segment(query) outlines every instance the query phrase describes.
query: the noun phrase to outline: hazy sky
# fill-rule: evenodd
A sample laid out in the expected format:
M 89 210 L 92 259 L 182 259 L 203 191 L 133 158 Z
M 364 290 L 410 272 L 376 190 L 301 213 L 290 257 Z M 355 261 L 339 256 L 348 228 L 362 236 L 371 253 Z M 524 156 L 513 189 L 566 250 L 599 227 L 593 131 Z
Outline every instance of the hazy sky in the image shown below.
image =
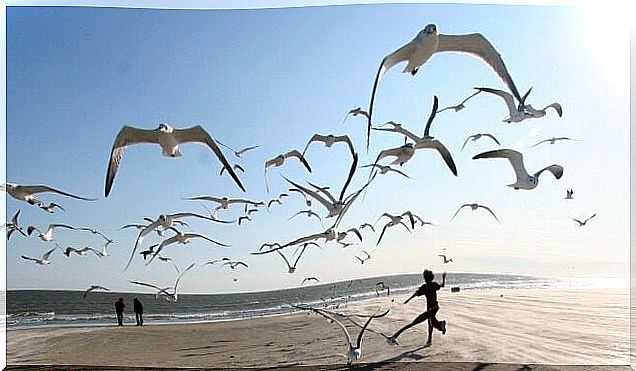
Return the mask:
M 379 233 L 365 230 L 362 243 L 343 249 L 333 241 L 320 249 L 308 249 L 291 276 L 278 255 L 251 256 L 263 242 L 285 242 L 325 230 L 318 220 L 290 216 L 307 206 L 297 194 L 253 215 L 253 220 L 243 225 L 219 225 L 188 219 L 189 229 L 231 245 L 227 250 L 194 239 L 188 246 L 168 246 L 164 252 L 182 266 L 226 256 L 248 262 L 249 269 L 199 265 L 179 283 L 182 292 L 212 293 L 297 287 L 305 277 L 315 276 L 325 282 L 380 275 L 419 272 L 425 268 L 455 272 L 496 272 L 558 277 L 627 277 L 629 267 L 629 29 L 608 13 L 569 7 L 449 4 L 375 4 L 251 10 L 177 10 L 57 7 L 8 7 L 7 12 L 7 181 L 20 184 L 44 184 L 99 201 L 86 202 L 44 193 L 40 199 L 61 204 L 66 210 L 51 214 L 7 196 L 7 219 L 20 209 L 22 225 L 44 228 L 51 222 L 99 229 L 115 240 L 108 258 L 65 256 L 56 251 L 49 266 L 42 267 L 21 259 L 19 255 L 40 256 L 55 244 L 14 234 L 7 245 L 7 288 L 82 289 L 97 283 L 115 290 L 138 291 L 128 280 L 140 280 L 168 287 L 175 278 L 173 267 L 158 261 L 147 267 L 138 255 L 129 270 L 122 273 L 138 232 L 118 228 L 166 213 L 206 211 L 199 203 L 182 198 L 203 195 L 239 197 L 268 201 L 289 187 L 281 176 L 328 186 L 339 194 L 351 163 L 346 146 L 338 143 L 329 149 L 315 142 L 306 153 L 314 173 L 308 174 L 295 160 L 268 171 L 270 194 L 265 191 L 263 162 L 295 147 L 302 150 L 313 133 L 350 135 L 362 165 L 372 163 L 381 149 L 403 145 L 402 136 L 374 131 L 369 152 L 365 151 L 366 121 L 358 116 L 342 120 L 353 107 L 367 108 L 375 74 L 382 58 L 409 41 L 429 23 L 434 23 L 445 34 L 483 33 L 499 51 L 520 91 L 534 88 L 527 101 L 539 109 L 557 100 L 563 107 L 563 118 L 550 109 L 546 117 L 517 124 L 502 124 L 507 109 L 500 98 L 485 94 L 476 95 L 461 112 L 446 111 L 437 115 L 430 133 L 448 146 L 458 167 L 458 177 L 453 176 L 435 151 L 421 150 L 401 168 L 411 179 L 392 174 L 379 176 L 343 219 L 342 228 L 372 223 L 384 212 L 396 214 L 409 210 L 438 225 L 416 228 L 411 234 L 400 226 L 388 229 L 379 247 L 375 246 Z M 446 53 L 433 56 L 416 75 L 402 74 L 403 63 L 391 69 L 379 85 L 373 119 L 378 125 L 391 119 L 420 134 L 436 94 L 442 107 L 457 104 L 479 86 L 503 89 L 504 85 L 486 64 L 468 55 Z M 140 145 L 128 147 L 108 199 L 103 196 L 105 174 L 113 141 L 123 125 L 152 129 L 165 121 L 178 128 L 203 125 L 215 139 L 237 148 L 261 145 L 240 159 L 225 150 L 228 160 L 242 164 L 247 172 L 238 174 L 248 190 L 243 194 L 227 176 L 218 177 L 221 166 L 209 149 L 195 144 L 183 145 L 181 159 L 164 158 L 158 146 Z M 505 148 L 519 149 L 531 174 L 554 162 L 566 168 L 560 181 L 545 172 L 535 190 L 513 190 L 514 172 L 504 159 L 472 160 L 473 155 L 497 147 L 485 138 L 460 149 L 468 135 L 487 132 L 495 135 Z M 55 230 L 55 241 L 63 246 L 101 246 L 100 237 L 81 231 Z M 484 211 L 463 210 L 450 222 L 459 205 L 474 202 L 490 206 L 503 223 L 499 224 Z M 530 147 L 541 140 L 562 135 L 578 140 Z M 348 192 L 364 185 L 369 171 L 360 168 Z M 241 206 L 219 213 L 222 219 L 235 219 L 242 214 Z M 353 256 L 365 249 L 373 258 L 362 266 Z M 596 212 L 597 216 L 581 229 L 571 218 L 584 219 Z M 443 250 L 455 261 L 444 266 L 437 255 Z M 141 247 L 162 241 L 152 233 Z M 326 209 L 314 202 L 313 210 L 326 217 Z M 563 199 L 569 188 L 574 189 L 574 200 Z

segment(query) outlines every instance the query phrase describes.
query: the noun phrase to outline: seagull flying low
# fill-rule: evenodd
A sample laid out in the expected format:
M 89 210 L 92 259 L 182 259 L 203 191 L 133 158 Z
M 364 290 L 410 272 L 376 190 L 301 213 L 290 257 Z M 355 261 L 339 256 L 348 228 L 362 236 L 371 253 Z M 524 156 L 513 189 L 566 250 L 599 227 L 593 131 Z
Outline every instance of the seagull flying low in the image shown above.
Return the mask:
M 318 278 L 314 277 L 307 277 L 302 280 L 301 284 L 302 286 L 305 282 L 316 281 L 314 282 L 319 282 Z
M 513 183 L 508 185 L 516 190 L 520 189 L 531 190 L 537 187 L 539 176 L 546 170 L 552 173 L 556 179 L 560 179 L 563 174 L 563 166 L 556 164 L 551 165 L 540 170 L 533 175 L 530 175 L 525 168 L 523 162 L 523 157 L 520 152 L 510 149 L 501 149 L 481 153 L 473 157 L 473 159 L 492 158 L 504 158 L 508 160 L 514 169 L 517 180 Z
M 82 295 L 83 298 L 86 298 L 87 294 L 93 291 L 100 290 L 105 291 L 109 291 L 111 290 L 107 288 L 102 286 L 96 285 L 91 285 Z
M 181 278 L 188 271 L 196 265 L 193 263 L 179 274 L 177 278 L 173 287 L 161 288 L 155 285 L 137 281 L 128 281 L 134 284 L 153 288 L 158 290 L 155 296 L 156 298 L 160 295 L 163 295 L 167 301 L 172 302 L 178 302 L 177 288 Z M 168 292 L 169 288 L 173 290 L 172 293 Z
M 91 201 L 97 200 L 93 198 L 86 198 L 74 195 L 43 185 L 19 185 L 11 183 L 0 185 L 0 190 L 5 190 L 9 195 L 18 200 L 24 201 L 32 205 L 38 205 L 42 208 L 43 204 L 35 195 L 38 193 L 50 192 L 82 200 Z
M 568 140 L 576 141 L 577 140 L 567 137 L 551 137 L 553 138 L 546 139 L 539 142 L 531 146 L 531 147 L 535 147 L 543 143 L 555 144 L 557 142 L 555 141 Z
M 367 136 L 367 150 L 369 143 L 369 137 L 372 124 L 372 114 L 376 90 L 379 82 L 387 71 L 396 64 L 406 61 L 407 65 L 402 72 L 415 75 L 423 64 L 427 62 L 432 55 L 438 52 L 461 52 L 470 54 L 479 58 L 489 65 L 505 83 L 520 103 L 523 101 L 499 53 L 483 35 L 477 33 L 462 35 L 450 35 L 438 34 L 436 25 L 430 23 L 411 41 L 383 58 L 375 78 L 370 100 Z
M 443 258 L 443 263 L 445 264 L 453 261 L 453 259 L 452 258 L 448 259 L 446 255 L 439 254 L 441 255 L 438 255 L 438 256 Z
M 54 250 L 58 249 L 58 247 L 57 246 L 42 255 L 41 259 L 34 258 L 23 255 L 20 255 L 22 259 L 34 261 L 36 264 L 41 265 L 46 265 L 50 264 L 50 262 L 49 258 L 51 254 Z
M 463 145 L 462 146 L 461 150 L 462 152 L 469 140 L 471 140 L 474 142 L 483 137 L 487 137 L 492 139 L 497 145 L 500 145 L 500 143 L 492 134 L 486 133 L 479 133 L 471 135 L 465 140 L 465 141 Z
M 571 219 L 576 222 L 577 222 L 579 227 L 581 227 L 585 226 L 588 221 L 596 216 L 596 213 L 594 214 L 583 221 L 577 220 L 579 219 L 571 218 Z
M 198 125 L 185 129 L 175 129 L 165 123 L 161 123 L 157 129 L 149 130 L 136 128 L 129 126 L 123 126 L 115 140 L 111 152 L 105 185 L 105 196 L 107 197 L 111 190 L 114 179 L 126 147 L 130 145 L 144 143 L 157 144 L 161 146 L 163 156 L 176 158 L 182 156 L 179 147 L 180 144 L 193 142 L 207 145 L 214 153 L 242 191 L 246 191 L 240 180 L 214 140 L 204 128 Z
M 415 150 L 428 148 L 437 150 L 453 174 L 457 177 L 457 171 L 456 166 L 449 151 L 441 142 L 430 135 L 430 129 L 433 121 L 436 115 L 438 104 L 438 97 L 434 96 L 432 111 L 426 123 L 423 136 L 419 137 L 395 122 L 390 121 L 386 123 L 392 125 L 392 128 L 373 128 L 373 130 L 395 132 L 401 134 L 415 142 L 411 150 L 407 143 L 402 147 L 398 147 L 398 149 L 393 149 L 381 151 L 375 162 L 376 165 L 381 158 L 388 156 L 398 156 L 398 159 L 394 160 L 392 164 L 399 163 L 401 166 L 413 156 Z M 401 153 L 400 150 L 407 150 L 403 155 L 408 158 L 397 163 Z M 397 155 L 394 151 L 398 150 Z
M 478 209 L 478 208 L 482 208 L 486 210 L 501 224 L 501 223 L 497 217 L 494 213 L 489 207 L 475 203 L 468 203 L 461 206 L 460 206 L 451 219 L 451 221 L 454 220 L 454 219 L 459 212 L 461 210 L 465 207 L 469 207 L 474 211 Z
M 375 286 L 376 296 L 379 296 L 379 291 L 387 290 L 387 296 L 390 296 L 390 287 L 383 282 L 384 281 L 378 281 Z

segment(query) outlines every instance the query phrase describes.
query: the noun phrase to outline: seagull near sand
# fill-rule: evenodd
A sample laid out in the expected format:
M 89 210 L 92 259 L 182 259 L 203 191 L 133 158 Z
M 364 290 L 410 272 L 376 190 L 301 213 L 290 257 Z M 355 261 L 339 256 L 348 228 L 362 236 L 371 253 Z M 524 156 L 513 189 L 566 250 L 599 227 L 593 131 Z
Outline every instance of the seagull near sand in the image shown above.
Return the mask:
M 42 255 L 41 259 L 34 258 L 23 255 L 21 255 L 21 258 L 27 260 L 34 261 L 36 264 L 41 265 L 46 265 L 50 264 L 50 262 L 49 258 L 51 254 L 54 250 L 58 249 L 58 247 L 57 246 Z
M 161 123 L 158 128 L 151 130 L 135 128 L 130 126 L 123 126 L 119 132 L 113 144 L 108 167 L 105 185 L 105 196 L 107 197 L 111 190 L 115 176 L 124 153 L 127 146 L 141 143 L 158 144 L 162 149 L 163 156 L 175 158 L 182 156 L 178 146 L 184 143 L 198 143 L 206 145 L 210 148 L 234 180 L 241 190 L 246 191 L 238 177 L 214 140 L 204 128 L 199 125 L 184 129 L 175 129 L 165 123 Z
M 485 37 L 478 33 L 459 35 L 449 35 L 439 34 L 435 24 L 429 24 L 411 41 L 383 58 L 375 78 L 370 100 L 367 136 L 367 150 L 369 143 L 369 137 L 372 124 L 372 115 L 376 90 L 380 80 L 389 69 L 395 65 L 407 61 L 407 65 L 402 72 L 415 75 L 421 66 L 425 63 L 437 52 L 460 52 L 470 54 L 480 59 L 489 65 L 504 82 L 520 103 L 523 101 L 499 53 Z
M 183 275 L 188 271 L 196 265 L 193 263 L 179 274 L 177 278 L 173 287 L 169 287 L 161 288 L 155 285 L 142 282 L 138 281 L 128 281 L 134 284 L 153 288 L 158 290 L 156 294 L 155 293 L 155 298 L 158 298 L 159 295 L 163 295 L 167 301 L 172 302 L 177 302 L 178 300 L 177 288 L 180 281 Z M 168 292 L 169 289 L 172 289 L 172 292 Z
M 585 226 L 588 221 L 596 216 L 596 213 L 594 213 L 594 214 L 583 221 L 577 220 L 579 219 L 571 218 L 571 219 L 576 222 L 577 222 L 579 227 L 581 227 Z
M 89 201 L 94 201 L 97 199 L 91 198 L 85 198 L 68 193 L 43 185 L 19 185 L 11 183 L 0 185 L 0 190 L 5 190 L 9 195 L 18 200 L 24 201 L 32 205 L 38 205 L 42 208 L 43 204 L 36 196 L 36 194 L 50 192 L 77 199 Z
M 376 296 L 379 296 L 379 291 L 387 290 L 387 296 L 390 296 L 390 287 L 383 282 L 384 281 L 378 281 L 375 286 Z
M 107 288 L 99 285 L 91 285 L 84 293 L 83 291 L 82 297 L 85 298 L 90 292 L 98 290 L 105 291 L 109 291 L 111 290 Z
M 36 227 L 34 226 L 29 226 L 27 229 L 27 234 L 30 235 L 35 231 L 39 233 L 38 237 L 42 240 L 46 242 L 49 242 L 53 240 L 53 230 L 56 228 L 63 228 L 75 230 L 76 228 L 68 225 L 62 224 L 50 224 L 45 232 L 43 232 Z
M 17 231 L 21 234 L 26 237 L 27 235 L 23 230 L 18 220 L 19 215 L 21 210 L 18 210 L 14 215 L 9 223 L 6 223 L 7 233 L 7 241 L 8 241 L 13 233 Z
M 551 172 L 557 180 L 563 176 L 563 168 L 561 165 L 555 164 L 545 167 L 532 175 L 528 174 L 523 162 L 523 156 L 520 152 L 510 149 L 501 149 L 481 153 L 473 157 L 473 159 L 494 158 L 504 158 L 508 160 L 514 169 L 516 176 L 516 182 L 508 185 L 516 190 L 520 189 L 531 190 L 537 187 L 539 178 L 542 172 L 547 171 Z
M 449 151 L 441 142 L 430 135 L 430 129 L 433 121 L 436 115 L 438 104 L 438 97 L 434 95 L 432 111 L 428 118 L 422 137 L 417 136 L 397 123 L 390 121 L 386 123 L 392 125 L 392 128 L 373 128 L 373 130 L 395 132 L 401 134 L 415 142 L 412 149 L 413 153 L 404 161 L 398 162 L 401 165 L 413 156 L 415 150 L 428 148 L 437 150 L 446 164 L 454 175 L 457 176 L 457 171 L 456 166 Z M 375 162 L 377 164 L 380 159 L 387 156 L 395 156 L 394 153 L 384 151 L 380 152 Z M 395 164 L 397 160 L 392 162 Z
M 476 134 L 470 135 L 465 141 L 463 145 L 462 146 L 461 150 L 462 152 L 469 140 L 471 140 L 475 142 L 481 138 L 483 137 L 487 137 L 492 139 L 497 145 L 500 145 L 500 143 L 492 134 L 486 133 L 478 133 Z
M 439 110 L 438 109 L 436 113 L 438 113 L 443 112 L 443 111 L 452 109 L 456 112 L 458 112 L 463 109 L 465 108 L 465 103 L 473 97 L 480 93 L 480 91 L 477 91 L 468 97 L 464 99 L 461 103 L 458 104 L 453 106 L 449 106 Z
M 553 138 L 546 139 L 539 142 L 531 146 L 531 147 L 535 147 L 543 143 L 555 144 L 557 141 L 566 140 L 576 141 L 577 140 L 567 137 L 551 137 Z
M 460 206 L 451 219 L 451 221 L 454 220 L 454 219 L 459 212 L 461 210 L 465 207 L 469 207 L 474 211 L 478 209 L 478 208 L 482 208 L 486 210 L 494 217 L 497 222 L 501 224 L 501 223 L 495 214 L 489 207 L 475 203 L 468 203 L 461 206 Z

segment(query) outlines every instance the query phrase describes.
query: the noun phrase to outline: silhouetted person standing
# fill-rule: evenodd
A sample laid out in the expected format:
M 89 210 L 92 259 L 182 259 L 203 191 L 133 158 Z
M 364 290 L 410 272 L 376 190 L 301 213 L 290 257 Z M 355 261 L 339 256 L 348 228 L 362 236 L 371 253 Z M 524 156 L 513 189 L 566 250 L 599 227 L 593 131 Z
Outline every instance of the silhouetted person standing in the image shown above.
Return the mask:
M 136 298 L 134 298 L 133 301 L 133 306 L 136 318 L 137 326 L 142 326 L 143 324 L 143 316 L 142 318 L 143 312 L 143 306 L 141 302 Z
M 115 308 L 117 316 L 118 324 L 119 326 L 123 326 L 123 313 L 125 306 L 124 300 L 123 298 L 119 298 L 115 303 Z

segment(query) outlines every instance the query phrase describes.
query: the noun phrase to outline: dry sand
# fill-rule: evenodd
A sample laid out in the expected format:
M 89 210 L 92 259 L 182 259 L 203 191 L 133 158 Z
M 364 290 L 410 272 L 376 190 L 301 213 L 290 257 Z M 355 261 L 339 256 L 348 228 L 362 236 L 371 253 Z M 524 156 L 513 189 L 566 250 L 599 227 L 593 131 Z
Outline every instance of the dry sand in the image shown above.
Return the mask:
M 425 323 L 402 334 L 399 346 L 391 346 L 379 335 L 369 332 L 365 333 L 362 362 L 382 365 L 382 369 L 405 369 L 419 364 L 402 362 L 427 362 L 427 368 L 440 369 L 461 369 L 525 369 L 514 366 L 497 368 L 490 363 L 522 365 L 629 365 L 629 289 L 555 291 L 545 289 L 448 293 L 441 291 L 438 318 L 448 320 L 447 335 L 435 332 L 432 346 L 424 347 L 427 328 Z M 7 364 L 12 365 L 78 365 L 156 367 L 264 367 L 314 365 L 329 365 L 335 369 L 344 364 L 345 339 L 340 328 L 315 314 L 299 313 L 282 316 L 215 323 L 108 327 L 32 329 L 7 331 Z M 395 298 L 389 316 L 373 321 L 370 328 L 385 333 L 391 333 L 414 318 L 425 305 L 423 299 L 416 298 L 407 305 L 401 304 L 407 296 L 391 296 L 349 306 L 338 311 L 372 313 L 381 302 L 387 308 Z M 359 330 L 351 325 L 352 338 L 356 337 Z M 552 369 L 533 366 L 528 369 Z

